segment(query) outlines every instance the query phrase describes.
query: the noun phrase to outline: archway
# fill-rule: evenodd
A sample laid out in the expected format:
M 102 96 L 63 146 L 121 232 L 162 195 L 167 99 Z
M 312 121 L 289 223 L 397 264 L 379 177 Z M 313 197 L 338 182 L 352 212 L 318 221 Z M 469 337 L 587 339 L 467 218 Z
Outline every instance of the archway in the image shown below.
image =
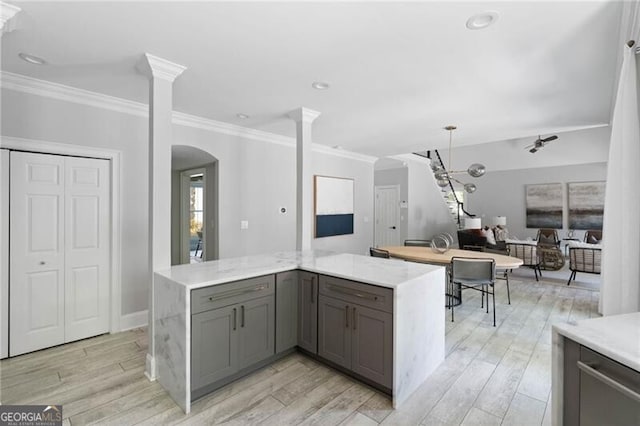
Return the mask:
M 171 227 L 171 264 L 191 263 L 219 259 L 218 213 L 218 160 L 207 152 L 191 146 L 181 145 L 172 145 Z

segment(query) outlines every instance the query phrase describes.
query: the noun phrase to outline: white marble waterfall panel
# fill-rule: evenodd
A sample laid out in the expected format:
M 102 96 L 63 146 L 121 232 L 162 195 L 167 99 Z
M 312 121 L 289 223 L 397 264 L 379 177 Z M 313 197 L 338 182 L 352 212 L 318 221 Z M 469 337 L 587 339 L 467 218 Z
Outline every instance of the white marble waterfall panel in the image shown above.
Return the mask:
M 155 274 L 154 285 L 154 331 L 156 371 L 157 380 L 168 392 L 172 398 L 187 414 L 190 410 L 190 369 L 188 364 L 190 360 L 190 321 L 186 321 L 189 314 L 189 291 L 184 285 L 178 284 L 158 274 Z
M 394 342 L 393 407 L 398 407 L 413 393 L 444 360 L 445 356 L 445 327 L 444 323 L 445 295 L 445 268 L 440 267 L 425 275 L 406 282 L 394 289 Z

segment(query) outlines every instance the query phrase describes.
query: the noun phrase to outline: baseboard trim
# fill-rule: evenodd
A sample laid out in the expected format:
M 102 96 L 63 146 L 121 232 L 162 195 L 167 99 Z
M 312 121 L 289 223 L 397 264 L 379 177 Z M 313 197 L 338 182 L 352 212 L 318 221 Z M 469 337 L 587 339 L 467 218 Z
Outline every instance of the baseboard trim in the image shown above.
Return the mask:
M 144 327 L 148 325 L 148 310 L 145 310 L 123 315 L 122 315 L 120 319 L 120 331 L 125 331 L 130 330 L 136 328 Z

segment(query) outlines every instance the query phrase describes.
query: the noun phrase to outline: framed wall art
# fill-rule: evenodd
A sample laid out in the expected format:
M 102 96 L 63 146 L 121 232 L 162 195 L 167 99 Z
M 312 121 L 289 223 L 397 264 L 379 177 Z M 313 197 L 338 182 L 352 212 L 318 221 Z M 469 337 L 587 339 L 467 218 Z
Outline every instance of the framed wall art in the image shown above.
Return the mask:
M 563 185 L 560 183 L 549 183 L 545 184 L 536 184 L 526 185 L 526 228 L 545 228 L 562 229 L 563 225 Z
M 340 235 L 353 234 L 354 230 L 354 179 L 333 177 L 314 175 L 315 221 L 315 237 L 318 238 Z
M 603 224 L 604 205 L 605 197 L 605 181 L 596 181 L 592 182 L 576 182 L 568 183 L 569 228 L 579 230 L 602 230 Z

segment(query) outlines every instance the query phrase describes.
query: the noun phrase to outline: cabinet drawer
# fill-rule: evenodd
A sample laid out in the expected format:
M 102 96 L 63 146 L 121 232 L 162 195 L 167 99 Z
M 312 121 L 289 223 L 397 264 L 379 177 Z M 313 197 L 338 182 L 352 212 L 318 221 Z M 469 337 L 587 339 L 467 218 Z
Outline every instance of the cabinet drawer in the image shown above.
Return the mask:
M 226 306 L 269 295 L 274 294 L 275 282 L 274 274 L 260 277 L 207 287 L 191 291 L 191 313 L 194 314 L 221 307 Z
M 387 312 L 392 313 L 393 309 L 393 290 L 388 288 L 346 280 L 344 279 L 321 275 L 319 279 L 319 292 L 324 295 Z

